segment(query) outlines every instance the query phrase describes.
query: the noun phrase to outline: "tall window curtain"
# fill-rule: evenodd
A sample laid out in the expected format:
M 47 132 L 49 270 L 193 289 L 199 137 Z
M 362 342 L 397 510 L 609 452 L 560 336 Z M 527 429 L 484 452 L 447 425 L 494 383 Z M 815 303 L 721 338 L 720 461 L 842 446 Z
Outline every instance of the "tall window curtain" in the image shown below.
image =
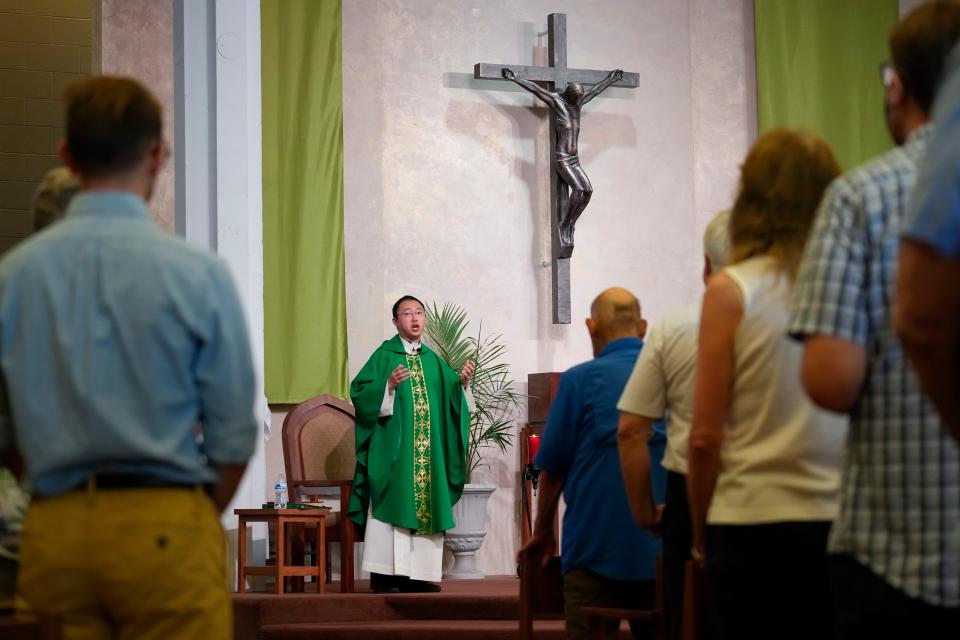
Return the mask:
M 778 126 L 805 128 L 821 135 L 829 142 L 844 168 L 850 169 L 893 146 L 883 120 L 883 88 L 880 77 L 880 65 L 888 59 L 887 36 L 898 20 L 898 0 L 755 0 L 755 27 L 759 126 L 761 131 Z
M 262 61 L 264 302 L 265 312 L 265 386 L 268 399 L 274 403 L 296 403 L 323 392 L 346 397 L 348 382 L 344 270 L 341 30 L 341 0 L 261 0 Z

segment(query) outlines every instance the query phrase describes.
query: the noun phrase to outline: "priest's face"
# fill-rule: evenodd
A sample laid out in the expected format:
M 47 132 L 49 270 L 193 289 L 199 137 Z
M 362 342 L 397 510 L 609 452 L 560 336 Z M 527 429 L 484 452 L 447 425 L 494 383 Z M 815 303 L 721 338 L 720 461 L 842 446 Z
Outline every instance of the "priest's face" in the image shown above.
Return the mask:
M 397 317 L 392 320 L 402 338 L 414 342 L 420 340 L 425 324 L 425 315 L 423 307 L 420 303 L 414 300 L 404 300 L 397 309 Z

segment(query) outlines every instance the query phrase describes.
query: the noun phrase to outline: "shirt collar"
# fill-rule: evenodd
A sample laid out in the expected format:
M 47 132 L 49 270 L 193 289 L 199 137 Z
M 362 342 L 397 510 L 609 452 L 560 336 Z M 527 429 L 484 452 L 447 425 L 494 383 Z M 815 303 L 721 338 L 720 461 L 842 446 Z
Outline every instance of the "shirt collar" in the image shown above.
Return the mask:
M 149 219 L 149 212 L 146 202 L 139 196 L 130 192 L 119 191 L 91 190 L 78 193 L 72 200 L 67 211 L 67 216 L 91 216 L 115 218 L 138 218 Z
M 418 353 L 421 348 L 421 341 L 411 342 L 400 336 L 400 340 L 403 346 L 406 353 L 411 354 Z
M 605 346 L 597 356 L 599 358 L 624 349 L 639 349 L 643 347 L 643 340 L 638 337 L 627 337 L 625 338 L 620 338 L 612 341 Z
M 929 121 L 916 129 L 908 135 L 904 145 L 913 145 L 911 144 L 926 142 L 928 138 L 932 135 L 934 128 L 934 122 Z

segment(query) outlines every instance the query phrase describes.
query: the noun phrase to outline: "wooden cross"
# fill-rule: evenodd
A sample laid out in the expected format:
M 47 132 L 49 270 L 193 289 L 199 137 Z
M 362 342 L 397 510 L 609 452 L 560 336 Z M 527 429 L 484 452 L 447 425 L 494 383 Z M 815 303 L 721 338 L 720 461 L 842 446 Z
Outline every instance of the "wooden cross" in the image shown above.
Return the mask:
M 572 69 L 567 67 L 566 14 L 554 13 L 548 16 L 548 66 L 544 67 L 488 63 L 477 63 L 474 67 L 474 78 L 479 79 L 503 80 L 502 69 L 506 66 L 516 73 L 532 81 L 543 84 L 549 91 L 563 91 L 569 83 L 577 82 L 583 85 L 596 85 L 607 77 L 608 71 L 583 69 Z M 570 295 L 570 250 L 562 251 L 558 230 L 561 210 L 565 205 L 568 190 L 556 172 L 556 154 L 551 153 L 551 187 L 550 196 L 551 208 L 553 324 L 569 324 L 571 320 Z M 639 87 L 639 73 L 624 72 L 622 79 L 610 86 L 634 88 Z M 555 115 L 550 111 L 551 150 L 556 148 L 556 128 Z

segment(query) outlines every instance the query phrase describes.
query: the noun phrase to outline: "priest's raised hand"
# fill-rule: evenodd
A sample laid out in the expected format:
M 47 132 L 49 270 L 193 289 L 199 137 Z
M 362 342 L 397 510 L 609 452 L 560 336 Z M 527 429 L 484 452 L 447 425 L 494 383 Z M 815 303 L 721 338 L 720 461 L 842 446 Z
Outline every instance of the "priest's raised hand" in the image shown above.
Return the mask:
M 405 366 L 401 364 L 394 369 L 388 379 L 387 384 L 390 394 L 403 382 L 410 378 L 411 375 L 409 370 Z
M 475 364 L 473 360 L 468 360 L 464 365 L 461 370 L 460 375 L 461 384 L 465 390 L 466 389 L 474 373 L 475 369 Z

